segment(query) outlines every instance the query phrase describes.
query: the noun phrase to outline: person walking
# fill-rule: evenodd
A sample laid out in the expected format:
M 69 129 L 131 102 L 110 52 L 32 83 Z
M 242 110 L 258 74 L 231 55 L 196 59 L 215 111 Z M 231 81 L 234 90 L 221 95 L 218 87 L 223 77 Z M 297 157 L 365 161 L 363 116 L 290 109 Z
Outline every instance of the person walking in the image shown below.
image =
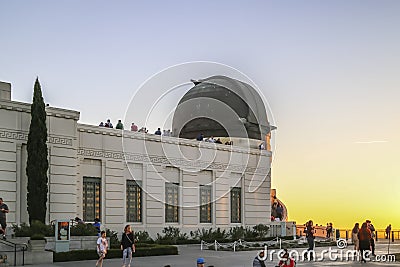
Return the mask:
M 101 236 L 98 238 L 97 243 L 97 251 L 99 258 L 96 263 L 96 266 L 102 267 L 103 261 L 106 256 L 108 248 L 108 242 L 106 238 L 106 233 L 105 231 L 101 231 Z
M 135 238 L 130 225 L 126 225 L 124 229 L 124 232 L 122 236 L 121 243 L 121 249 L 123 252 L 123 263 L 122 267 L 130 267 L 132 259 L 132 255 L 135 251 L 135 243 L 134 245 Z
M 391 229 L 392 229 L 391 224 L 389 224 L 386 229 L 385 231 L 386 233 L 386 239 L 390 239 L 390 235 Z
M 326 232 L 326 237 L 329 238 L 331 237 L 333 229 L 333 225 L 334 224 L 330 223 L 328 225 L 327 223 Z
M 7 205 L 4 203 L 2 198 L 0 198 L 0 225 L 2 234 L 2 238 L 5 240 L 6 240 L 6 228 L 7 224 L 6 219 L 6 214 L 9 213 L 9 209 Z
M 373 225 L 370 220 L 366 220 L 367 226 L 368 228 L 371 232 L 371 238 L 370 242 L 372 255 L 375 257 L 376 256 L 375 253 L 375 242 L 374 237 L 375 239 L 375 229 Z
M 253 261 L 253 265 L 251 266 L 256 267 L 266 267 L 265 262 L 265 254 L 264 250 L 261 250 L 254 259 Z
M 308 247 L 307 251 L 311 251 L 313 252 L 314 248 L 314 238 L 315 240 L 314 231 L 313 222 L 311 219 L 306 225 L 306 237 L 308 244 L 309 247 Z M 313 253 L 311 253 L 310 254 L 310 259 L 311 261 L 313 257 Z
M 361 255 L 361 260 L 362 262 L 366 262 L 365 256 L 366 252 L 366 251 L 370 250 L 371 246 L 371 242 L 372 236 L 371 232 L 366 222 L 364 222 L 361 227 L 361 228 L 358 233 L 359 245 L 359 247 Z
M 355 223 L 355 224 L 352 230 L 352 241 L 354 245 L 354 250 L 358 251 L 359 249 L 359 240 L 358 236 L 359 230 L 359 223 Z

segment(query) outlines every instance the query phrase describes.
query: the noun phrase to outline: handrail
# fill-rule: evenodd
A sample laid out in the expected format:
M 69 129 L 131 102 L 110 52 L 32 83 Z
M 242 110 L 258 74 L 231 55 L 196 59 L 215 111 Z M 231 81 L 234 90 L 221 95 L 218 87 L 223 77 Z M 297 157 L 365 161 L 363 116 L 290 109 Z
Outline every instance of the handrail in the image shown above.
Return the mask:
M 352 229 L 338 228 L 336 228 L 333 230 L 338 232 L 338 238 L 351 239 L 351 235 Z M 326 235 L 326 227 L 324 226 L 315 226 L 315 231 L 314 235 L 320 237 L 325 237 Z M 386 239 L 386 230 L 380 229 L 374 230 L 376 242 L 380 239 Z M 390 237 L 392 241 L 396 240 L 400 240 L 400 229 L 390 230 Z M 303 225 L 296 225 L 296 231 L 299 236 L 303 235 L 305 226 Z M 336 238 L 336 232 L 333 232 L 332 238 Z
M 22 264 L 24 267 L 25 259 L 25 251 L 27 251 L 28 247 L 29 246 L 25 243 L 16 243 L 6 240 L 0 240 L 0 244 L 1 243 L 7 246 L 14 248 L 14 250 L 10 251 L 3 251 L 6 252 L 14 252 L 14 266 L 16 266 L 17 258 L 17 252 L 22 252 Z M 17 251 L 17 247 L 21 248 Z

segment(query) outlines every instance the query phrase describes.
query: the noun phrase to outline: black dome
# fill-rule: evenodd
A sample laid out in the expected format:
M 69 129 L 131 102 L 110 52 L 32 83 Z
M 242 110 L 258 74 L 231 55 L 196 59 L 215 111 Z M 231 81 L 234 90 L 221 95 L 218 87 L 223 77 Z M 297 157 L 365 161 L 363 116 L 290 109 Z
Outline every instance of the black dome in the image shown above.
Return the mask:
M 205 136 L 248 138 L 260 140 L 264 140 L 265 136 L 270 130 L 270 126 L 267 117 L 265 106 L 260 96 L 255 89 L 248 84 L 225 76 L 213 76 L 202 80 L 193 81 L 195 85 L 182 97 L 174 113 L 172 125 L 174 136 L 183 138 L 194 139 L 200 132 Z

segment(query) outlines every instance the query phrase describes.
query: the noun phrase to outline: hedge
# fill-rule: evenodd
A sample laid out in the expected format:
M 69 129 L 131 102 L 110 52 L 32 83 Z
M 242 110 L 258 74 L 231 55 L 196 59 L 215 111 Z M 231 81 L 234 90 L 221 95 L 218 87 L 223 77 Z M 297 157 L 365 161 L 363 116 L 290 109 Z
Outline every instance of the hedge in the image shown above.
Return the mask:
M 77 261 L 88 260 L 93 260 L 98 259 L 98 256 L 96 250 L 72 250 L 74 251 L 65 252 L 53 253 L 53 262 Z M 177 247 L 168 245 L 154 245 L 150 246 L 146 246 L 138 247 L 137 246 L 136 251 L 133 255 L 133 257 L 155 256 L 164 255 L 177 255 L 178 251 Z M 122 251 L 119 249 L 110 249 L 107 254 L 106 259 L 115 258 L 122 258 Z

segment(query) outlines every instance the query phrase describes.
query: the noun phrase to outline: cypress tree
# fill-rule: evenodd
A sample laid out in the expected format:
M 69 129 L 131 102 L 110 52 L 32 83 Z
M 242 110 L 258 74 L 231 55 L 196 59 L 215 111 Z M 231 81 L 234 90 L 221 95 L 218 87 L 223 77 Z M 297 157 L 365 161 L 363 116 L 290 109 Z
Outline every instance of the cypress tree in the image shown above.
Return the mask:
M 30 223 L 35 220 L 45 223 L 46 211 L 47 207 L 48 179 L 47 175 L 48 165 L 47 134 L 46 117 L 45 104 L 42 95 L 41 86 L 37 77 L 34 87 L 33 100 L 31 107 L 31 120 L 27 145 L 27 164 L 26 171 L 28 179 L 27 192 L 27 202 L 29 218 Z

